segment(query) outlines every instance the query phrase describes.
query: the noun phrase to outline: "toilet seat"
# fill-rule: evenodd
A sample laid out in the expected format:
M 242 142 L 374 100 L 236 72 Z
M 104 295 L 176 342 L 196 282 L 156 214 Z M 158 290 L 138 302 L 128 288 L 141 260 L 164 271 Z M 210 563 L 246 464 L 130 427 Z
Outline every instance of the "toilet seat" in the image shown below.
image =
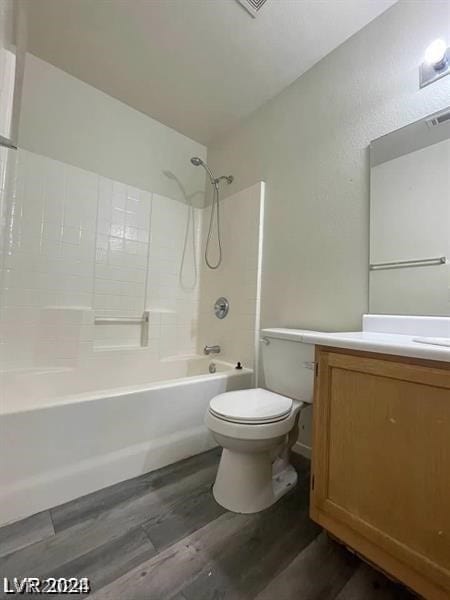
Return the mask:
M 251 425 L 258 425 L 274 423 L 286 419 L 291 414 L 293 405 L 292 399 L 286 397 L 276 393 L 260 388 L 256 388 L 223 393 L 210 400 L 209 413 L 219 419 L 232 423 Z

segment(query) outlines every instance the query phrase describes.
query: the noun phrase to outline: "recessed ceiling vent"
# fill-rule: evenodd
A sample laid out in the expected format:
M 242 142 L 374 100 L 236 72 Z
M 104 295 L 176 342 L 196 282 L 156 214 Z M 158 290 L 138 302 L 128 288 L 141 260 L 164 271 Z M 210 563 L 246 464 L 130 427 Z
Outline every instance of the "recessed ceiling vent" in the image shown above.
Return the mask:
M 427 120 L 427 123 L 430 128 L 437 127 L 441 125 L 450 121 L 450 110 L 446 110 L 446 111 L 436 114 L 431 117 Z
M 250 14 L 252 17 L 256 18 L 257 15 L 259 11 L 262 7 L 267 1 L 268 0 L 237 0 Z

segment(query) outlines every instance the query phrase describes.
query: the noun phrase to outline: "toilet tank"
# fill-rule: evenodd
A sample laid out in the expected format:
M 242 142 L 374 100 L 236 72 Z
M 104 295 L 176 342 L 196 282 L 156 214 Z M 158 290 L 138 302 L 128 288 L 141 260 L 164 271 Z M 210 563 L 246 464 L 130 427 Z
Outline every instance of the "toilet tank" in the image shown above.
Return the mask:
M 299 329 L 295 330 L 297 339 L 287 339 L 286 335 L 290 333 L 281 333 L 289 330 L 266 330 L 261 331 L 261 365 L 259 385 L 269 390 L 303 402 L 312 403 L 315 371 L 314 354 L 314 345 L 302 343 Z

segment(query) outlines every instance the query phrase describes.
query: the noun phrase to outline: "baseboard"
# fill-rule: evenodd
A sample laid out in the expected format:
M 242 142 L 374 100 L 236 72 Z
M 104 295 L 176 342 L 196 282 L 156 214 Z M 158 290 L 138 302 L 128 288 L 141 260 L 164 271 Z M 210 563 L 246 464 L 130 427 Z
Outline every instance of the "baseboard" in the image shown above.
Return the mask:
M 311 459 L 311 448 L 300 442 L 296 442 L 294 446 L 292 447 L 292 451 L 305 457 L 309 459 Z

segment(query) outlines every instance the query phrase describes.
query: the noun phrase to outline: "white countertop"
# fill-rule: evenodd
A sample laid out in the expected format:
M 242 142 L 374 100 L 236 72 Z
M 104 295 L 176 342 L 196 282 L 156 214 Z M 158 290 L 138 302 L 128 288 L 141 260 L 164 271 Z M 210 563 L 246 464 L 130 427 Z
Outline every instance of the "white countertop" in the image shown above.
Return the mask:
M 427 335 L 423 328 L 407 334 L 403 333 L 365 331 L 329 333 L 297 329 L 275 328 L 261 330 L 262 336 L 286 339 L 317 345 L 386 354 L 410 357 L 447 362 L 450 362 L 450 348 L 448 347 L 426 344 L 414 341 L 415 337 Z M 371 323 L 367 324 L 367 316 L 365 316 L 364 326 L 370 329 Z M 436 335 L 436 331 L 431 332 Z

